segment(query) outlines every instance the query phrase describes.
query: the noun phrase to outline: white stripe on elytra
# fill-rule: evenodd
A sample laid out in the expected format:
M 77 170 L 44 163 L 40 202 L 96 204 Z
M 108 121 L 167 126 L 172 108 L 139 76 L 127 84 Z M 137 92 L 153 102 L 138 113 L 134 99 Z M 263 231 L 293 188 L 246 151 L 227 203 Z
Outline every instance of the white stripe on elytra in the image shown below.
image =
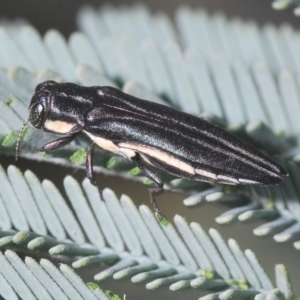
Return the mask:
M 70 98 L 74 100 L 83 102 L 87 100 L 84 98 L 84 97 L 76 95 L 69 95 L 64 92 L 60 92 L 60 94 L 58 95 L 65 97 Z
M 139 153 L 145 154 L 151 157 L 154 157 L 159 160 L 171 166 L 174 166 L 179 169 L 189 174 L 195 174 L 195 170 L 193 167 L 186 163 L 165 152 L 149 146 L 141 145 L 126 143 L 120 143 L 119 145 L 122 149 L 124 148 L 133 150 Z
M 112 141 L 99 137 L 93 135 L 85 131 L 84 132 L 100 147 L 108 151 L 121 155 L 130 159 L 136 155 L 136 151 L 142 155 L 143 159 L 150 163 L 147 158 L 143 154 L 153 157 L 169 165 L 174 166 L 179 169 L 186 173 L 194 175 L 195 174 L 215 180 L 220 180 L 220 182 L 230 184 L 236 184 L 240 183 L 251 184 L 256 184 L 260 183 L 255 181 L 244 179 L 236 179 L 232 177 L 221 175 L 217 175 L 214 173 L 201 169 L 196 169 L 186 163 L 163 151 L 147 146 L 128 143 L 120 143 L 117 147 Z
M 125 157 L 129 159 L 135 156 L 136 155 L 134 151 L 130 149 L 125 149 L 121 148 L 116 145 L 111 141 L 107 139 L 102 138 L 91 134 L 86 131 L 84 131 L 99 147 L 103 149 L 120 155 Z
M 235 184 L 239 184 L 239 181 L 235 178 L 227 176 L 221 175 L 216 176 L 223 181 L 230 182 Z
M 195 169 L 195 173 L 202 176 L 214 179 L 215 180 L 217 180 L 218 179 L 216 174 L 202 169 Z
M 237 180 L 241 183 L 248 184 L 261 184 L 259 182 L 251 180 L 246 179 L 242 179 L 240 178 Z

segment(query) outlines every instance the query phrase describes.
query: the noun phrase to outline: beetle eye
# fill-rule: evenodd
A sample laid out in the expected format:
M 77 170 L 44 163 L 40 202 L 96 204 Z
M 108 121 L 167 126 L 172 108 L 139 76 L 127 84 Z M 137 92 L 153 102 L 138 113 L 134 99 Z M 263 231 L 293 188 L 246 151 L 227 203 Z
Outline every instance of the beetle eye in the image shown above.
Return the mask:
M 44 109 L 42 104 L 36 103 L 38 104 L 33 105 L 31 109 L 30 110 L 29 120 L 32 125 L 37 128 L 40 128 L 43 120 L 44 113 Z

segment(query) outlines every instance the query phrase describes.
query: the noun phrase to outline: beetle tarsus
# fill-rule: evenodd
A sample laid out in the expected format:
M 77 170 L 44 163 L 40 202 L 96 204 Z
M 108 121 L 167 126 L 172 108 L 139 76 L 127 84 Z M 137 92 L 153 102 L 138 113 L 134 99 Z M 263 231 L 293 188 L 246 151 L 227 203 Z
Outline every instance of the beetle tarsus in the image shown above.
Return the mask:
M 77 134 L 73 134 L 73 135 L 61 138 L 46 144 L 42 147 L 41 147 L 40 151 L 54 150 L 62 147 L 72 142 Z
M 93 152 L 95 144 L 96 143 L 92 143 L 88 148 L 87 150 L 86 167 L 86 173 L 87 177 L 92 185 L 97 186 L 96 182 L 94 178 L 93 165 Z
M 155 198 L 155 195 L 157 195 L 163 191 L 163 188 L 161 187 L 151 187 L 149 188 L 150 200 L 151 204 L 153 205 L 153 209 L 155 214 L 158 219 L 166 219 L 166 218 L 162 212 L 159 208 Z

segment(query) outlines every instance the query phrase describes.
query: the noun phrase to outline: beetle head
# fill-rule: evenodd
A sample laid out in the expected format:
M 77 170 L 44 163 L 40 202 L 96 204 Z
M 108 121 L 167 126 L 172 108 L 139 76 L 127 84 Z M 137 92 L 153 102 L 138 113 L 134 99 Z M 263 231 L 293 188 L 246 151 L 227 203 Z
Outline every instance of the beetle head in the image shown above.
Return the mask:
M 44 119 L 44 113 L 46 109 L 47 101 L 51 93 L 52 86 L 56 84 L 56 82 L 54 81 L 45 81 L 37 86 L 35 90 L 35 92 L 31 100 L 29 108 L 29 118 L 25 121 L 24 122 L 19 132 L 18 139 L 17 138 L 16 148 L 15 159 L 17 162 L 18 156 L 18 151 L 21 138 L 23 132 L 25 127 L 29 121 L 35 127 L 39 129 L 42 127 Z
M 51 94 L 51 89 L 52 91 L 53 86 L 57 84 L 55 81 L 46 81 L 36 86 L 35 92 L 31 100 L 29 108 L 29 120 L 32 125 L 37 128 L 40 129 L 43 125 L 44 118 L 47 106 L 49 102 Z

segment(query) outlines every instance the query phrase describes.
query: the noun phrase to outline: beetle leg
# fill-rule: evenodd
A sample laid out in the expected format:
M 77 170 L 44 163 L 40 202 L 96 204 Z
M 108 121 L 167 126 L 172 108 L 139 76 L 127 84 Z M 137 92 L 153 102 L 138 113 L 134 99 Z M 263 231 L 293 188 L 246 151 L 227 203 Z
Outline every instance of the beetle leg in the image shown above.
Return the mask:
M 49 143 L 48 143 L 41 147 L 40 151 L 44 151 L 57 149 L 62 147 L 68 144 L 73 141 L 77 134 L 78 133 L 74 134 L 73 135 L 58 139 Z
M 157 186 L 158 187 L 150 187 L 149 189 L 150 197 L 150 201 L 153 206 L 154 211 L 157 216 L 161 219 L 165 218 L 158 206 L 154 195 L 159 193 L 163 191 L 163 187 L 164 183 L 158 178 L 156 174 L 145 165 L 140 156 L 137 152 L 136 156 L 131 159 L 137 164 L 137 165 L 141 171 L 145 176 L 153 181 Z
M 146 166 L 140 157 L 140 156 L 137 152 L 135 156 L 131 158 L 137 165 L 141 171 L 145 176 L 153 181 L 159 188 L 163 189 L 163 187 L 164 183 L 157 177 L 157 175 Z
M 97 186 L 97 185 L 94 179 L 93 166 L 93 152 L 95 144 L 96 143 L 92 143 L 88 148 L 87 150 L 86 167 L 86 173 L 87 177 L 90 181 L 91 184 Z

